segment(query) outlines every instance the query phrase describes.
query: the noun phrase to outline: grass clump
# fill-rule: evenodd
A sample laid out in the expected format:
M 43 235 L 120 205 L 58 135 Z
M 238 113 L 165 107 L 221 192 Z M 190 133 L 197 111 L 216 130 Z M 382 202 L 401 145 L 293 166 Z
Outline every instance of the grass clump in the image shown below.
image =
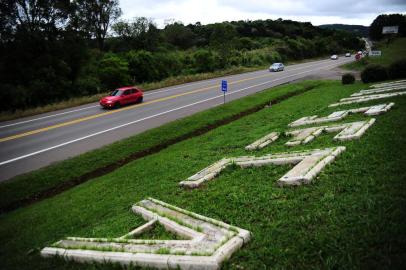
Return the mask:
M 396 61 L 389 65 L 388 70 L 388 74 L 391 80 L 392 79 L 397 79 L 406 78 L 406 58 L 404 58 Z
M 383 81 L 388 80 L 388 76 L 387 71 L 385 67 L 380 65 L 368 65 L 361 73 L 361 80 L 365 83 L 370 83 Z

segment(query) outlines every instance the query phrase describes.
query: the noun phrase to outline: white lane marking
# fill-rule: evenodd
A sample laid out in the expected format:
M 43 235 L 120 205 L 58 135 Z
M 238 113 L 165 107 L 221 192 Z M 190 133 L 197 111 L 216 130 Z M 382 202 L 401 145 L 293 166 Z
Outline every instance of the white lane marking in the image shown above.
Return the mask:
M 124 127 L 146 120 L 175 111 L 179 110 L 199 104 L 205 102 L 218 98 L 223 98 L 223 93 L 214 97 L 209 98 L 189 104 L 172 109 L 167 111 L 156 114 L 143 118 L 130 122 L 114 127 L 81 137 L 64 143 L 60 144 L 31 153 L 11 159 L 1 162 L 0 161 L 0 166 L 20 160 L 29 157 L 58 148 L 86 139 L 108 132 Z M 335 64 L 312 70 L 309 70 L 294 74 L 264 82 L 227 93 L 226 95 L 230 95 L 247 90 L 248 89 L 263 85 L 280 80 L 299 75 L 311 72 L 322 68 L 326 68 L 336 66 Z
M 57 116 L 71 113 L 84 110 L 91 108 L 97 107 L 101 105 L 92 105 L 94 106 L 84 107 L 86 108 L 77 109 L 65 112 L 55 114 L 42 117 L 37 118 L 24 121 L 14 123 L 1 126 L 0 125 L 0 129 L 3 128 L 17 125 L 31 122 L 48 118 Z
M 4 128 L 32 122 L 49 118 L 67 114 L 84 110 L 92 108 L 99 107 L 99 105 L 92 105 L 94 106 L 90 106 L 83 108 L 55 114 L 37 118 L 18 122 L 0 126 L 0 129 Z M 167 89 L 150 92 L 147 91 L 144 95 L 145 96 L 161 93 L 179 89 L 196 85 L 204 83 L 209 83 L 214 81 L 218 81 L 221 77 L 198 82 L 192 82 L 189 84 L 176 87 L 172 87 Z M 290 70 L 288 70 L 288 65 L 286 71 L 294 71 L 299 70 L 321 64 L 329 60 L 320 60 L 322 61 L 314 62 L 307 66 L 302 67 Z M 237 74 L 225 76 L 224 78 L 229 78 L 241 75 L 244 75 L 244 73 L 240 74 Z M 255 73 L 258 71 L 253 71 L 255 72 L 251 72 L 251 73 Z M 302 64 L 298 64 L 296 65 L 300 65 Z
M 147 91 L 144 95 L 145 96 L 161 93 L 179 89 L 196 85 L 204 83 L 218 82 L 221 79 L 227 78 L 230 79 L 233 77 L 237 77 L 241 75 L 248 74 L 246 73 L 240 73 L 242 74 L 227 75 L 222 77 L 218 77 L 213 79 L 208 79 L 203 81 L 197 82 L 192 82 L 185 85 L 180 86 L 168 89 L 166 89 L 155 91 L 150 91 L 152 92 Z M 290 69 L 289 70 L 290 66 L 286 66 L 286 71 L 294 71 L 315 66 L 320 64 L 324 64 L 324 62 L 330 61 L 332 60 L 321 60 L 317 62 L 312 62 L 312 64 L 294 69 Z M 249 72 L 247 72 L 252 74 L 255 73 L 263 73 L 265 74 L 269 72 L 267 68 L 266 70 L 261 70 Z M 296 64 L 293 66 L 298 66 L 307 64 L 308 63 L 304 63 L 300 64 Z

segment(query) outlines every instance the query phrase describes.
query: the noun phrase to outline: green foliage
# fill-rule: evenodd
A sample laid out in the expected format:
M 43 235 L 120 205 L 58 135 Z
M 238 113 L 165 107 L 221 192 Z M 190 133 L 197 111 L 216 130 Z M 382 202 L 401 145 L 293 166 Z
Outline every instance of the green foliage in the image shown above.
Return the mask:
M 197 72 L 210 72 L 215 70 L 216 66 L 216 60 L 215 56 L 212 51 L 204 49 L 199 49 L 193 54 L 194 64 L 195 67 Z
M 328 53 L 338 53 L 348 49 L 359 49 L 359 41 L 349 33 L 323 29 L 313 26 L 309 23 L 301 23 L 283 19 L 273 20 L 239 21 L 226 22 L 204 25 L 198 23 L 186 25 L 180 22 L 169 23 L 162 29 L 158 29 L 152 20 L 142 17 L 137 17 L 130 20 L 121 20 L 112 25 L 121 13 L 117 0 L 93 1 L 80 0 L 68 2 L 60 1 L 6 1 L 0 7 L 2 15 L 0 19 L 0 53 L 2 57 L 0 61 L 0 99 L 10 100 L 0 110 L 11 111 L 31 108 L 86 95 L 92 95 L 127 83 L 154 82 L 180 75 L 190 75 L 202 72 L 212 72 L 232 67 L 255 67 L 266 66 L 274 62 L 296 60 L 324 55 Z M 18 90 L 19 96 L 15 98 L 4 90 L 11 87 Z M 106 32 L 110 25 L 114 33 L 112 37 L 106 38 Z M 27 18 L 23 13 L 27 9 Z M 126 60 L 129 65 L 127 71 Z
M 343 74 L 342 77 L 342 84 L 353 84 L 355 82 L 355 78 L 353 74 L 349 73 L 345 73 L 347 74 Z
M 126 61 L 113 54 L 106 54 L 100 61 L 99 66 L 99 70 L 98 70 L 100 81 L 104 88 L 105 89 L 109 89 L 111 90 L 118 87 L 130 84 L 131 80 L 130 80 L 128 64 Z
M 136 82 L 152 81 L 157 79 L 159 75 L 157 67 L 157 62 L 153 54 L 147 51 L 142 50 L 140 51 L 130 51 L 127 55 L 129 69 L 129 73 L 132 79 Z
M 375 82 L 384 81 L 388 79 L 388 75 L 387 71 L 385 67 L 380 65 L 368 65 L 361 73 L 361 79 L 364 83 L 368 83 Z
M 121 20 L 114 24 L 112 27 L 113 32 L 117 35 L 117 39 L 109 39 L 109 45 L 112 50 L 121 52 L 126 51 L 135 50 L 133 49 L 155 51 L 158 47 L 161 40 L 157 27 L 153 21 L 145 17 L 137 17 L 130 20 Z
M 234 48 L 238 50 L 251 50 L 260 48 L 262 46 L 259 42 L 248 37 L 240 37 L 242 38 L 238 38 L 234 39 Z
M 175 23 L 166 25 L 163 31 L 163 35 L 164 35 L 166 41 L 170 44 L 182 49 L 186 49 L 191 47 L 193 45 L 194 41 L 194 34 L 189 28 L 185 27 L 182 23 L 176 22 Z
M 388 74 L 390 79 L 393 79 L 406 78 L 406 60 L 405 58 L 396 61 L 389 65 L 388 70 Z
M 398 35 L 402 37 L 406 36 L 406 15 L 400 14 L 382 14 L 384 15 L 379 15 L 372 23 L 369 29 L 369 35 L 371 39 L 375 40 L 379 40 L 383 38 L 385 34 L 382 34 L 382 30 L 384 26 L 399 26 L 399 33 Z
M 327 29 L 339 30 L 348 31 L 353 33 L 358 36 L 363 37 L 368 37 L 369 27 L 361 25 L 356 25 L 338 24 L 327 24 L 323 25 L 319 25 L 319 27 Z

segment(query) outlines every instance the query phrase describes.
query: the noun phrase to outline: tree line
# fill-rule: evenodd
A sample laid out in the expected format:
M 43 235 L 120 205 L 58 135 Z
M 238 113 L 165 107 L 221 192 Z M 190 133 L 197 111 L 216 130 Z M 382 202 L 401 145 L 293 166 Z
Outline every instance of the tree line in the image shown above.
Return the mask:
M 163 29 L 159 29 L 152 19 L 139 17 L 128 20 L 120 19 L 121 11 L 118 0 L 1 0 L 0 5 L 0 98 L 3 102 L 1 109 L 10 111 L 42 105 L 74 97 L 95 94 L 124 85 L 156 81 L 172 76 L 209 72 L 234 66 L 252 66 L 267 65 L 273 62 L 302 59 L 352 50 L 357 50 L 364 46 L 362 42 L 351 33 L 329 29 L 322 29 L 311 24 L 279 19 L 275 20 L 233 21 L 203 25 L 199 22 L 187 25 L 176 21 L 167 23 Z

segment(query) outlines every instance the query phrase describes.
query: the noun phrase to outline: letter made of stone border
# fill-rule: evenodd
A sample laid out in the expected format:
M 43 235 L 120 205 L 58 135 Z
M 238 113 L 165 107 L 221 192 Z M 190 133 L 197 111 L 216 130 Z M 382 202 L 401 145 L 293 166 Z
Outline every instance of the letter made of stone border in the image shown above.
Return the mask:
M 403 85 L 397 85 L 379 88 L 371 89 L 360 90 L 360 91 L 351 95 L 351 97 L 356 97 L 373 94 L 383 93 L 396 91 L 406 89 L 406 84 L 401 84 Z
M 258 157 L 252 156 L 247 156 L 224 159 L 220 160 L 227 163 L 222 163 L 221 170 L 216 170 L 215 174 L 208 168 L 213 168 L 218 162 L 206 168 L 184 181 L 180 182 L 180 186 L 187 188 L 196 188 L 202 185 L 203 183 L 212 179 L 226 167 L 232 164 L 236 164 L 242 168 L 264 166 L 273 164 L 278 165 L 292 164 L 296 165 L 276 182 L 281 186 L 290 185 L 299 185 L 309 183 L 324 167 L 335 159 L 339 154 L 345 150 L 345 146 L 335 147 L 336 148 L 319 149 L 307 151 L 273 154 Z
M 336 111 L 325 117 L 319 117 L 316 115 L 311 116 L 303 117 L 289 124 L 290 127 L 295 127 L 305 125 L 317 124 L 322 123 L 332 122 L 342 120 L 350 114 L 359 113 L 363 113 L 368 116 L 377 115 L 382 114 L 390 110 L 394 105 L 394 103 L 390 103 L 386 104 L 379 104 L 371 106 L 351 109 L 348 110 Z
M 405 84 L 406 82 L 406 80 L 400 80 L 396 81 L 384 83 L 375 84 L 370 86 L 372 88 L 377 88 L 391 86 L 401 84 Z
M 42 257 L 60 256 L 79 262 L 96 262 L 100 263 L 111 262 L 126 265 L 132 264 L 136 266 L 166 269 L 216 270 L 220 268 L 223 261 L 230 258 L 232 254 L 250 240 L 251 235 L 249 231 L 188 211 L 152 198 L 148 198 L 139 202 L 132 207 L 134 213 L 140 215 L 149 222 L 144 225 L 125 235 L 117 238 L 91 238 L 69 237 L 41 250 Z M 134 235 L 157 223 L 160 223 L 165 229 L 182 237 L 187 240 L 161 240 L 133 239 Z
M 294 146 L 302 144 L 306 144 L 312 141 L 319 136 L 324 132 L 330 133 L 339 132 L 334 138 L 335 140 L 342 141 L 357 139 L 361 137 L 371 125 L 375 122 L 374 118 L 367 121 L 362 121 L 352 122 L 336 125 L 325 126 L 315 127 L 300 129 L 295 130 L 286 132 L 285 135 L 294 137 L 290 141 L 286 142 L 286 146 Z
M 254 142 L 244 148 L 247 150 L 251 150 L 249 151 L 261 149 L 265 147 L 271 143 L 275 141 L 279 138 L 279 133 L 277 132 L 272 132 Z
M 376 94 L 368 95 L 357 97 L 353 97 L 340 99 L 339 103 L 330 104 L 329 107 L 335 107 L 337 106 L 351 104 L 356 103 L 360 103 L 381 99 L 394 97 L 404 95 L 406 94 L 406 90 L 404 91 L 396 92 L 392 93 L 388 93 Z

